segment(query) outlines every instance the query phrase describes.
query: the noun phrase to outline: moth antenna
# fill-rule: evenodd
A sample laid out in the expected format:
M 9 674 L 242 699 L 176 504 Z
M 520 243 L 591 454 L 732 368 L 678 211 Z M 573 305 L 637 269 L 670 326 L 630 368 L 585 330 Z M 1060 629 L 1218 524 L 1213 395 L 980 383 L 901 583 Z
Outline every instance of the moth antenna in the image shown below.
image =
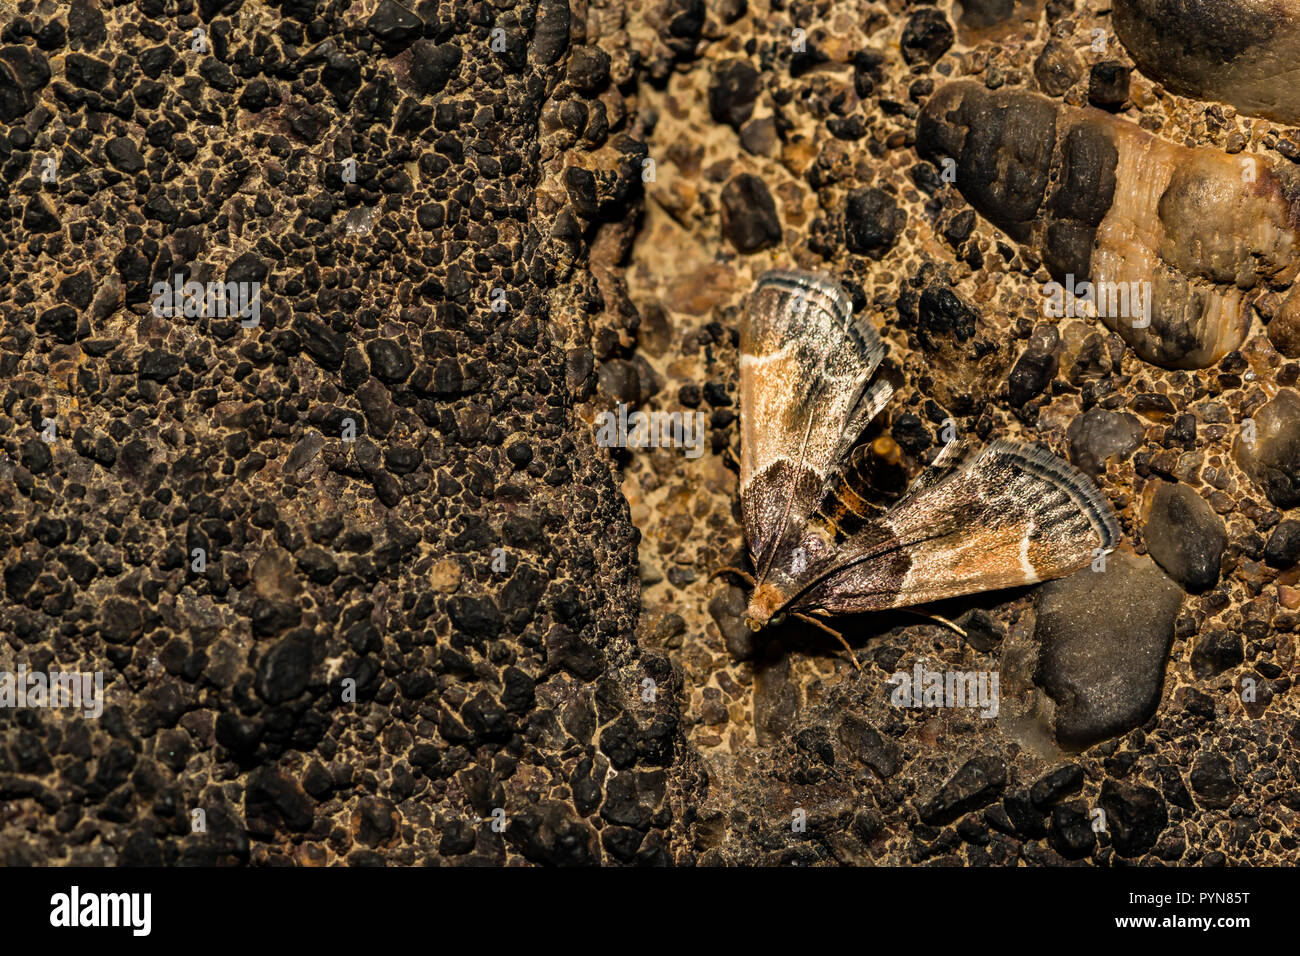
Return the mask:
M 713 581 L 720 576 L 726 573 L 736 574 L 752 586 L 751 587 L 757 586 L 754 577 L 744 570 L 730 566 L 726 566 L 714 570 L 709 576 L 709 581 Z
M 917 611 L 907 608 L 898 608 L 895 610 L 900 610 L 917 617 L 924 618 L 949 629 L 964 639 L 968 639 L 967 633 L 957 625 L 951 621 L 939 615 Z
M 723 459 L 729 459 L 733 463 L 738 471 L 742 465 L 730 446 L 727 446 L 723 452 Z
M 799 612 L 793 612 L 791 616 L 811 624 L 834 636 L 841 644 L 848 654 L 850 659 L 858 671 L 863 672 L 854 652 L 840 632 L 836 631 L 813 617 Z

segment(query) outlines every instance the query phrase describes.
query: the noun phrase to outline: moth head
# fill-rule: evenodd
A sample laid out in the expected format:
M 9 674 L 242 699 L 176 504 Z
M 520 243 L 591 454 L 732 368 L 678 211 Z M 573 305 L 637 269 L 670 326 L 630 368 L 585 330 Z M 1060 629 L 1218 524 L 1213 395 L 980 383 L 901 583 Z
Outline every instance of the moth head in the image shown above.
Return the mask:
M 757 632 L 767 626 L 780 624 L 784 617 L 780 612 L 787 600 L 780 589 L 770 582 L 765 582 L 754 589 L 744 616 L 745 623 L 753 631 Z

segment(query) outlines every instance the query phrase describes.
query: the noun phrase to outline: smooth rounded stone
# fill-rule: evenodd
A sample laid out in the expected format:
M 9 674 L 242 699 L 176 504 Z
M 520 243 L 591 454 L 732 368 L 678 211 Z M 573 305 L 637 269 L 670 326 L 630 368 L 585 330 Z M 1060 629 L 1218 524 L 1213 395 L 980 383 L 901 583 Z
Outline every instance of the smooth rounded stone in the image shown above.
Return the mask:
M 878 259 L 893 246 L 906 223 L 906 215 L 897 205 L 893 197 L 879 188 L 870 187 L 854 190 L 848 194 L 845 205 L 845 233 L 846 243 L 850 251 Z
M 1300 289 L 1293 288 L 1292 292 L 1287 296 L 1267 326 L 1267 335 L 1272 345 L 1286 358 L 1300 358 Z
M 1300 60 L 1300 0 L 1158 0 L 1114 0 L 1111 21 L 1118 36 L 1142 73 L 1180 95 L 1229 103 L 1243 113 L 1290 125 L 1300 124 L 1300 101 L 1294 94 L 1294 67 Z
M 1253 430 L 1243 422 L 1234 447 L 1234 455 L 1239 465 L 1275 506 L 1286 509 L 1300 504 L 1300 393 L 1290 389 L 1281 389 L 1273 400 L 1261 407 L 1253 417 Z
M 741 174 L 732 179 L 722 190 L 722 233 L 740 253 L 752 253 L 778 242 L 782 235 L 775 204 L 764 181 L 758 177 L 750 174 Z
M 1200 593 L 1212 587 L 1219 579 L 1221 561 L 1227 544 L 1227 535 L 1223 520 L 1197 493 L 1187 486 L 1160 481 L 1149 494 L 1143 536 L 1151 557 L 1190 593 Z
M 760 87 L 759 73 L 747 59 L 737 57 L 720 62 L 714 67 L 707 94 L 710 113 L 715 122 L 728 125 L 738 130 L 752 115 Z
M 1068 452 L 1071 462 L 1086 471 L 1096 474 L 1104 473 L 1107 462 L 1122 462 L 1140 445 L 1144 431 L 1139 420 L 1132 414 L 1094 407 L 1071 421 L 1067 431 Z
M 1273 567 L 1284 568 L 1294 566 L 1300 559 L 1300 521 L 1293 519 L 1286 519 L 1279 523 L 1273 530 L 1266 544 L 1264 554 L 1266 563 Z
M 1036 598 L 1037 621 L 1035 632 L 1039 654 L 1034 680 L 1055 702 L 1054 730 L 1060 746 L 1078 750 L 1142 725 L 1155 711 L 1183 597 L 1182 590 L 1148 557 L 1121 551 L 1108 555 L 1104 572 L 1088 568 L 1042 586 Z

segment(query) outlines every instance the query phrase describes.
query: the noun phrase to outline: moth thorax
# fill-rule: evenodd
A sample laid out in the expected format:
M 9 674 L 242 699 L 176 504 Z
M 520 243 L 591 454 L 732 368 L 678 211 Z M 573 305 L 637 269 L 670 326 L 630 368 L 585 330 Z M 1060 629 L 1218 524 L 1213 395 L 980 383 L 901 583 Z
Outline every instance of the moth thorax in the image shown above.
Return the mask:
M 778 587 L 770 583 L 762 583 L 751 594 L 749 604 L 744 617 L 747 626 L 754 631 L 761 631 L 785 604 L 786 598 Z

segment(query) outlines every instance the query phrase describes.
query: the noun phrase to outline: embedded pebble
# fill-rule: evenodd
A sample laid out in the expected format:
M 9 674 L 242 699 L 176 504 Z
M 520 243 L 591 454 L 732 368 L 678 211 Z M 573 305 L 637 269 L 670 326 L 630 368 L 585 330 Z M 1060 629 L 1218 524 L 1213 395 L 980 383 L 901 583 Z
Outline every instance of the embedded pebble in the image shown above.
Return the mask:
M 1108 556 L 1104 572 L 1086 568 L 1068 577 L 1043 585 L 1037 593 L 1035 638 L 1040 647 L 1035 681 L 1057 703 L 1053 726 L 1060 745 L 1079 749 L 1143 724 L 1157 705 L 1183 594 L 1151 559 L 1119 551 Z
M 1223 520 L 1202 497 L 1186 486 L 1157 482 L 1150 498 L 1143 530 L 1143 537 L 1152 558 L 1189 593 L 1201 593 L 1219 581 L 1220 566 L 1228 540 Z

